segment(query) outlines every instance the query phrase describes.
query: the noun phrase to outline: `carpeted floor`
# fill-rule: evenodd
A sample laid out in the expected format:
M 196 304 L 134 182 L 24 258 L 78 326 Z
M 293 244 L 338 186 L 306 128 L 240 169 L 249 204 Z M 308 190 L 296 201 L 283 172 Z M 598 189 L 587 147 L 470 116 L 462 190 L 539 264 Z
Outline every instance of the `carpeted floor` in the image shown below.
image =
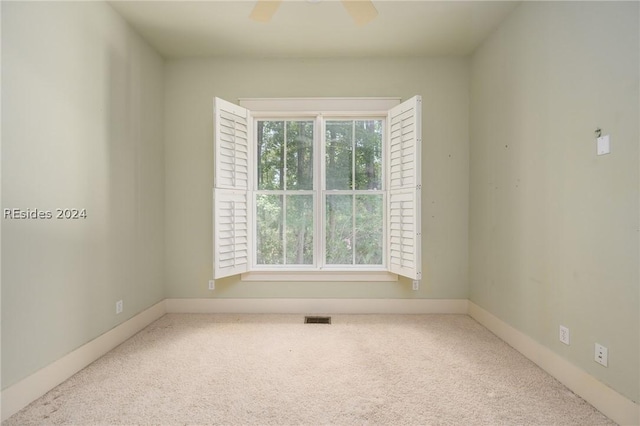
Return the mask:
M 472 319 L 463 315 L 332 315 L 332 324 L 304 324 L 302 315 L 194 315 L 170 314 L 163 317 L 8 420 L 3 425 L 34 425 L 57 424 L 90 425 L 106 424 L 209 425 L 609 425 L 615 424 Z

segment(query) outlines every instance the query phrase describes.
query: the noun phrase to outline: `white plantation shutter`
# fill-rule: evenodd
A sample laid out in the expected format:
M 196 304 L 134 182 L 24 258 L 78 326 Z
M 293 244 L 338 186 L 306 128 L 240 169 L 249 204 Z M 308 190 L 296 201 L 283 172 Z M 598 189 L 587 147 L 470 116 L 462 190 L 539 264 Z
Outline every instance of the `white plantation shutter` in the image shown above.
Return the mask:
M 215 97 L 214 111 L 215 135 L 215 188 L 221 188 L 243 190 L 248 190 L 249 178 L 249 110 Z
M 238 274 L 248 271 L 249 267 L 249 234 L 250 230 L 249 221 L 249 201 L 247 192 L 236 191 L 216 188 L 214 192 L 214 275 L 215 279 Z
M 416 96 L 390 110 L 388 114 L 388 157 L 388 203 L 387 207 L 388 229 L 388 263 L 390 272 L 417 280 L 421 279 L 421 214 L 420 210 L 421 174 L 420 168 L 421 162 L 421 96 Z
M 249 110 L 215 97 L 214 106 L 214 156 L 215 164 L 214 201 L 214 278 L 216 279 L 247 272 L 250 264 L 250 204 L 249 183 L 250 169 Z

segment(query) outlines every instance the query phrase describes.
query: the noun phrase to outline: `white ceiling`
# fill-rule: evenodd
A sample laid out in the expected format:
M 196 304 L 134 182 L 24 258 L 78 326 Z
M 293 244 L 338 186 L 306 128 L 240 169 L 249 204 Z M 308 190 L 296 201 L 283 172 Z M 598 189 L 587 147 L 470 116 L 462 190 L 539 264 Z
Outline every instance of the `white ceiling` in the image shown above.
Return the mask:
M 302 1 L 284 1 L 270 23 L 257 23 L 248 18 L 256 1 L 203 1 L 164 0 L 160 1 L 110 1 L 111 6 L 166 58 L 205 57 L 349 57 L 466 55 L 472 52 L 519 3 L 514 1 L 426 1 L 372 0 L 380 15 L 370 23 L 361 27 L 356 26 L 339 0 L 326 0 L 318 2 Z

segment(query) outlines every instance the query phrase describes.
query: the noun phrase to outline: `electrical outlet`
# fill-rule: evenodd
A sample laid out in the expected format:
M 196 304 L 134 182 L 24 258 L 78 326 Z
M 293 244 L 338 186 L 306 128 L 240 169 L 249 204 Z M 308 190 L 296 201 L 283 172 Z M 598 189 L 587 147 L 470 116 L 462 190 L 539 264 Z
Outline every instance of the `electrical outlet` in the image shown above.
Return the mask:
M 608 349 L 600 344 L 599 343 L 595 343 L 595 361 L 605 367 L 608 367 Z
M 419 287 L 420 281 L 416 280 L 415 279 L 412 283 L 412 289 L 415 291 L 419 290 Z
M 563 343 L 567 345 L 570 345 L 570 333 L 568 328 L 560 324 L 559 329 L 559 340 Z
M 209 290 L 215 290 L 215 281 L 213 280 L 209 280 L 208 287 Z
M 123 312 L 123 300 L 120 300 L 116 302 L 116 314 L 119 314 Z

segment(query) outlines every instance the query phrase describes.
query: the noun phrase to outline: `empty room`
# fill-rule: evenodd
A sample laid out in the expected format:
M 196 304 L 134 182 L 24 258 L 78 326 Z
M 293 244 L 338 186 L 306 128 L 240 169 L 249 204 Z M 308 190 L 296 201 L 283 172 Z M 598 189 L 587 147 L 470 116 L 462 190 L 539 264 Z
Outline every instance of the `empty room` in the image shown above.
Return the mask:
M 3 425 L 109 425 L 113 424 L 338 425 L 640 425 L 640 2 L 320 0 L 30 2 L 0 1 L 1 43 L 1 417 Z

